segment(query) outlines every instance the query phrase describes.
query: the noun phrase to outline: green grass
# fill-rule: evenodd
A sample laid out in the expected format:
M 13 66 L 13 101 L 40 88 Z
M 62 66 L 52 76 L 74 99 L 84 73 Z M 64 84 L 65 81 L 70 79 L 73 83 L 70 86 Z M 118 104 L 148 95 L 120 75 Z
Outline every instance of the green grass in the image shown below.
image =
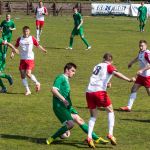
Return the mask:
M 63 49 L 68 46 L 68 42 L 73 23 L 71 17 L 47 17 L 46 22 L 41 39 L 41 44 L 47 48 L 48 53 L 46 55 L 36 48 L 35 53 L 36 66 L 34 73 L 41 83 L 41 91 L 35 94 L 34 85 L 30 82 L 32 89 L 32 95 L 27 97 L 23 95 L 24 91 L 21 81 L 18 69 L 19 60 L 19 56 L 15 56 L 14 60 L 10 60 L 8 52 L 7 59 L 7 67 L 5 71 L 13 76 L 14 80 L 14 84 L 13 87 L 9 87 L 8 83 L 6 82 L 9 94 L 0 94 L 0 132 L 1 136 L 0 141 L 0 150 L 7 150 L 70 150 L 85 149 L 89 147 L 82 142 L 86 137 L 86 136 L 77 125 L 71 132 L 71 137 L 64 141 L 58 141 L 58 143 L 48 146 L 43 143 L 44 139 L 52 134 L 61 126 L 54 114 L 52 110 L 52 95 L 50 91 L 55 76 L 63 72 L 63 66 L 69 61 L 76 63 L 78 67 L 75 77 L 71 79 L 71 93 L 73 104 L 79 113 L 85 120 L 87 122 L 89 118 L 89 113 L 86 108 L 85 91 L 93 66 L 100 62 L 104 53 L 107 52 L 111 52 L 114 57 L 114 63 L 121 72 L 129 76 L 135 76 L 136 72 L 138 69 L 138 64 L 134 65 L 132 69 L 128 70 L 127 65 L 130 60 L 137 55 L 138 49 L 138 41 L 141 39 L 146 39 L 149 43 L 150 28 L 148 27 L 149 21 L 143 34 L 138 31 L 138 23 L 135 18 L 121 17 L 84 17 L 84 23 L 85 35 L 87 39 L 92 46 L 92 50 L 88 51 L 84 51 L 85 47 L 79 37 L 76 37 L 74 41 L 74 50 L 70 51 Z M 118 140 L 118 144 L 115 148 L 109 144 L 105 146 L 101 145 L 97 145 L 97 149 L 132 150 L 149 150 L 150 144 L 149 140 L 150 134 L 150 106 L 149 99 L 144 88 L 139 89 L 138 97 L 131 113 L 126 113 L 115 111 L 116 120 L 114 134 Z M 121 106 L 126 105 L 132 84 L 115 78 L 112 79 L 112 88 L 108 90 L 108 92 L 112 100 L 114 108 L 117 109 Z M 23 16 L 15 15 L 16 19 L 14 18 L 17 28 L 13 35 L 13 43 L 15 43 L 15 39 L 22 34 L 21 28 L 25 25 L 29 25 L 31 28 L 32 34 L 35 35 L 35 20 L 30 16 Z M 94 129 L 97 134 L 105 137 L 107 133 L 107 113 L 101 110 Z

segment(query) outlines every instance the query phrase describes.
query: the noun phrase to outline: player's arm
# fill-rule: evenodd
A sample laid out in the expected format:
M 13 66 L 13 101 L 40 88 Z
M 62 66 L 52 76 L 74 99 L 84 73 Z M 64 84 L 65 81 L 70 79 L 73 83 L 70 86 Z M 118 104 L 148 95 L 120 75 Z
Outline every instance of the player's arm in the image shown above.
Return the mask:
M 52 87 L 51 91 L 53 95 L 59 99 L 59 100 L 63 102 L 66 107 L 69 105 L 68 101 L 61 95 L 56 87 Z
M 79 15 L 80 19 L 80 23 L 77 28 L 78 29 L 82 26 L 83 22 L 83 18 L 82 18 L 81 14 Z
M 19 50 L 14 47 L 11 43 L 5 42 L 4 41 L 4 45 L 8 45 L 12 50 L 13 53 L 17 53 L 18 55 L 19 51 Z
M 134 77 L 130 79 L 121 73 L 116 71 L 113 71 L 113 73 L 116 77 L 124 80 L 130 82 L 134 82 L 135 80 L 135 78 Z
M 133 64 L 137 62 L 138 60 L 138 56 L 132 60 L 128 65 L 128 68 L 131 68 Z
M 43 47 L 40 45 L 37 47 L 45 53 L 47 53 L 47 50 Z
M 46 16 L 48 15 L 48 11 L 46 7 L 44 7 L 44 11 L 43 15 L 47 15 Z

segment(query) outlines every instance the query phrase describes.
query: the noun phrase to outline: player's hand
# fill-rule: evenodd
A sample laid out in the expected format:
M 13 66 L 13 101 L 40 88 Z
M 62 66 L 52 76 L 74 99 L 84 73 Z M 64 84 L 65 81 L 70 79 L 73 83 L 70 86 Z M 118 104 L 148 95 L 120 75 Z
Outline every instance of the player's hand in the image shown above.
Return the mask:
M 136 80 L 136 78 L 134 77 L 132 77 L 129 82 L 135 82 Z
M 77 30 L 79 30 L 80 26 L 79 27 L 78 25 Z
M 44 51 L 42 52 L 47 53 L 47 50 L 45 49 L 42 50 Z
M 14 57 L 14 53 L 12 51 L 10 58 L 13 59 Z
M 69 106 L 69 102 L 67 100 L 63 100 L 64 105 L 67 107 Z
M 107 84 L 107 88 L 111 88 L 111 82 L 110 82 L 108 83 Z
M 143 70 L 139 70 L 137 73 L 137 75 L 139 75 L 143 73 L 144 71 Z

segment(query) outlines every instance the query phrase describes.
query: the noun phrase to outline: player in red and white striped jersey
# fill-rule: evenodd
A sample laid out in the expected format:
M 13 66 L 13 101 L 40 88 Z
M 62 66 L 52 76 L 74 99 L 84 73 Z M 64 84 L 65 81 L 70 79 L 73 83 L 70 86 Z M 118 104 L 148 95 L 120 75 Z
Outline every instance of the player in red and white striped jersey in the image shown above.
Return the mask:
M 36 89 L 37 93 L 40 89 L 40 84 L 38 80 L 36 78 L 32 73 L 32 71 L 34 67 L 34 57 L 33 46 L 35 46 L 42 50 L 42 51 L 46 53 L 47 52 L 38 42 L 34 37 L 30 35 L 30 28 L 28 26 L 24 26 L 23 29 L 23 36 L 19 37 L 16 42 L 15 47 L 19 47 L 20 59 L 20 64 L 19 68 L 22 80 L 22 82 L 26 89 L 25 95 L 30 95 L 31 93 L 30 88 L 29 88 L 26 76 L 32 80 L 35 83 L 36 87 Z M 12 53 L 11 55 L 12 59 L 14 57 L 14 53 Z
M 108 121 L 109 133 L 107 137 L 111 142 L 114 146 L 115 145 L 117 144 L 116 139 L 113 135 L 113 131 L 115 119 L 114 114 L 113 107 L 110 99 L 106 91 L 108 84 L 110 85 L 110 83 L 109 82 L 113 75 L 114 75 L 119 78 L 120 78 L 129 82 L 131 82 L 135 80 L 134 78 L 130 79 L 117 71 L 115 67 L 112 64 L 112 55 L 108 53 L 107 53 L 103 56 L 103 60 L 104 59 L 102 63 L 100 63 L 94 67 L 92 75 L 90 78 L 90 80 L 89 84 L 87 88 L 86 97 L 88 107 L 90 111 L 91 117 L 89 121 L 88 139 L 87 137 L 87 139 L 89 146 L 94 148 L 95 146 L 93 142 L 91 134 L 93 130 L 97 116 L 97 107 L 104 107 L 108 113 Z
M 137 57 L 134 59 L 128 64 L 128 68 L 130 68 L 135 62 L 139 61 L 140 69 L 141 70 L 138 70 L 137 74 L 137 78 L 132 88 L 131 89 L 131 93 L 129 98 L 128 105 L 124 107 L 120 107 L 121 110 L 126 111 L 131 111 L 134 101 L 135 101 L 138 89 L 142 86 L 144 86 L 149 96 L 150 96 L 150 52 L 147 48 L 147 41 L 143 40 L 140 40 L 139 43 L 139 48 L 140 50 Z
M 39 1 L 39 4 L 35 11 L 36 19 L 36 37 L 39 42 L 40 40 L 40 36 L 42 32 L 42 29 L 44 25 L 44 16 L 46 15 L 47 17 L 48 13 L 47 8 L 43 6 L 43 2 L 41 1 Z

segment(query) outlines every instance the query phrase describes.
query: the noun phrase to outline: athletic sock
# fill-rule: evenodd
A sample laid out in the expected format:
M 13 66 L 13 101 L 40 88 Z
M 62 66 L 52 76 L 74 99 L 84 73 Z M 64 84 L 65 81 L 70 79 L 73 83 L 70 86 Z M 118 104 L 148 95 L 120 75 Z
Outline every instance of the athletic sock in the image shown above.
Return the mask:
M 89 47 L 90 46 L 86 39 L 84 38 L 86 37 L 81 37 L 82 41 L 84 42 L 87 47 Z
M 36 29 L 36 37 L 38 40 L 39 36 L 39 31 L 40 33 L 39 29 Z
M 84 124 L 80 125 L 80 127 L 87 135 L 88 133 L 88 126 L 85 122 Z M 95 140 L 99 139 L 99 138 L 94 131 L 93 133 L 92 131 L 92 138 Z
M 39 83 L 36 78 L 32 73 L 30 78 L 36 85 L 39 84 Z
M 42 30 L 39 30 L 39 38 L 41 36 L 42 32 Z
M 25 77 L 23 80 L 22 78 L 22 82 L 26 89 L 26 91 L 30 92 L 30 91 L 27 80 Z
M 53 139 L 57 139 L 56 138 L 61 136 L 61 135 L 67 131 L 68 131 L 68 129 L 66 125 L 62 127 L 55 133 L 55 134 L 51 136 Z
M 142 31 L 142 25 L 139 25 L 140 31 Z
M 71 36 L 69 46 L 70 47 L 72 48 L 73 44 L 73 38 Z
M 0 77 L 0 85 L 2 88 L 3 89 L 7 88 L 5 87 L 2 80 L 1 79 Z
M 128 103 L 128 108 L 131 109 L 132 109 L 133 104 L 136 98 L 137 94 L 136 92 L 132 93 L 131 93 Z
M 88 137 L 92 139 L 92 134 L 94 127 L 96 119 L 95 117 L 91 117 L 89 121 L 88 128 Z
M 0 76 L 0 78 L 4 78 L 9 79 L 11 78 L 11 76 L 4 73 L 1 73 Z
M 109 134 L 112 135 L 113 135 L 113 131 L 115 120 L 114 112 L 109 112 L 108 115 L 108 122 Z

